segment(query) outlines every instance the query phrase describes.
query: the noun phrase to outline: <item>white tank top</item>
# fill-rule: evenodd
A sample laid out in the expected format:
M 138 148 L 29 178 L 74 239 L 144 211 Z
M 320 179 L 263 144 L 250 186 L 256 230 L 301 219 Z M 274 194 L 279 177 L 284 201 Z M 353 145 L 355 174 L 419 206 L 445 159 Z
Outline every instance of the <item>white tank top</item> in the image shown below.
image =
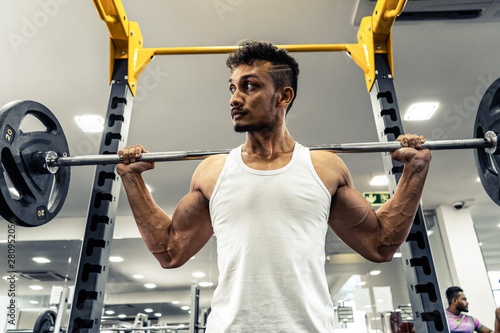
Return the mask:
M 210 202 L 210 212 L 214 231 L 217 241 L 219 281 L 212 300 L 212 310 L 208 319 L 206 333 L 241 332 L 264 332 L 324 333 L 333 331 L 334 312 L 325 274 L 325 243 L 331 199 L 329 192 L 315 172 L 308 149 L 296 143 L 291 161 L 283 168 L 265 171 L 252 169 L 243 162 L 241 155 L 241 146 L 230 152 L 214 189 Z

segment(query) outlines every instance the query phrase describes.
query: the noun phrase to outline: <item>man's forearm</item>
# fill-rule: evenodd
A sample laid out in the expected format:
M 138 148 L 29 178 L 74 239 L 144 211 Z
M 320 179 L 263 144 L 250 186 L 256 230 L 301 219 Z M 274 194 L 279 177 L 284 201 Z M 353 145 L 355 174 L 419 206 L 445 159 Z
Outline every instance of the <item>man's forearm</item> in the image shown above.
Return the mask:
M 142 237 L 151 252 L 163 252 L 167 250 L 168 234 L 171 223 L 171 219 L 156 203 L 150 193 L 141 175 L 137 174 L 131 174 L 121 177 L 133 215 Z
M 406 164 L 395 193 L 393 197 L 376 212 L 378 218 L 381 225 L 381 245 L 389 248 L 395 251 L 406 239 L 413 222 L 415 214 L 418 208 L 429 166 L 429 162 L 415 161 L 411 161 Z

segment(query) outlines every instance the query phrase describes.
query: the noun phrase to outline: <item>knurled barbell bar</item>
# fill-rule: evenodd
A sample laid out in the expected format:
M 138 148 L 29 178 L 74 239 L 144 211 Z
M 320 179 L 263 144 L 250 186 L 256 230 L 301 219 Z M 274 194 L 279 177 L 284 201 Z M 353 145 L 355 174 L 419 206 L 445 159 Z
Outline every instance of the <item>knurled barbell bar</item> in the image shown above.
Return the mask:
M 37 173 L 57 173 L 59 166 L 74 166 L 108 164 L 117 164 L 124 161 L 116 155 L 91 155 L 68 157 L 59 157 L 56 152 L 52 151 L 34 153 L 32 163 Z M 421 149 L 441 150 L 464 149 L 484 149 L 492 155 L 498 148 L 498 142 L 497 135 L 492 131 L 488 131 L 483 138 L 450 140 L 428 141 L 421 145 Z M 403 147 L 400 142 L 376 142 L 332 144 L 309 146 L 309 150 L 327 150 L 335 153 L 376 152 L 391 152 Z M 154 162 L 203 159 L 211 155 L 226 154 L 230 152 L 230 149 L 214 150 L 181 151 L 165 152 L 143 153 L 138 160 L 143 161 Z
M 115 154 L 104 155 L 70 156 L 67 142 L 60 124 L 50 110 L 39 103 L 32 101 L 17 101 L 5 105 L 0 111 L 0 129 L 3 138 L 0 142 L 0 165 L 4 171 L 0 173 L 0 215 L 13 224 L 30 227 L 42 225 L 53 219 L 62 207 L 69 188 L 70 166 L 112 164 L 122 163 L 121 159 Z M 474 139 L 426 141 L 421 147 L 432 150 L 475 149 L 475 160 L 480 180 L 486 192 L 496 204 L 500 206 L 500 178 L 497 170 L 500 170 L 500 154 L 498 134 L 500 133 L 500 79 L 497 79 L 487 90 L 480 103 L 474 126 Z M 310 150 L 324 150 L 340 153 L 373 152 L 391 152 L 402 147 L 400 142 L 375 142 L 371 143 L 348 143 L 311 146 Z M 155 162 L 202 159 L 211 155 L 228 153 L 231 149 L 209 150 L 143 153 L 140 160 Z M 46 131 L 24 132 L 20 127 L 22 120 L 28 115 L 34 116 L 46 127 Z

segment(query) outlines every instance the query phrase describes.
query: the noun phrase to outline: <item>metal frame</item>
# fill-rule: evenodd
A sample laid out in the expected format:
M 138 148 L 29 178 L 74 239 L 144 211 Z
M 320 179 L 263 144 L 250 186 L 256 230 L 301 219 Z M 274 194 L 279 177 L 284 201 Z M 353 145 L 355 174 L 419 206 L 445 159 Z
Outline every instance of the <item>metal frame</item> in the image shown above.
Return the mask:
M 421 206 L 419 206 L 409 235 L 400 248 L 402 255 L 403 265 L 413 312 L 416 331 L 420 333 L 437 332 L 443 333 L 449 331 L 432 256 Z M 399 135 L 404 133 L 391 72 L 389 68 L 389 61 L 385 55 L 381 54 L 375 56 L 377 74 L 375 84 L 370 92 L 370 96 L 378 135 L 381 142 L 394 141 Z M 389 186 L 390 196 L 394 194 L 404 166 L 402 163 L 393 160 L 386 152 L 383 156 L 383 162 L 386 175 L 389 180 Z
M 107 25 L 110 36 L 110 78 L 113 71 L 114 59 L 130 59 L 128 66 L 128 82 L 131 90 L 134 95 L 137 87 L 138 76 L 146 67 L 156 55 L 232 53 L 238 46 L 179 47 L 163 48 L 143 48 L 144 40 L 138 24 L 128 20 L 121 0 L 93 0 L 95 6 L 99 16 Z M 362 19 L 357 35 L 358 44 L 323 44 L 301 45 L 277 45 L 278 47 L 286 49 L 291 52 L 321 52 L 346 51 L 364 72 L 367 90 L 370 91 L 375 79 L 374 54 L 379 53 L 387 54 L 392 74 L 392 41 L 391 30 L 396 18 L 403 10 L 407 0 L 378 0 L 372 16 L 368 16 Z
M 67 332 L 76 333 L 99 332 L 102 311 L 104 304 L 105 290 L 109 268 L 109 260 L 121 183 L 113 165 L 98 165 L 95 172 L 94 183 L 88 213 L 85 235 L 83 240 L 70 317 Z M 125 146 L 130 121 L 133 97 L 126 80 L 127 72 L 127 60 L 117 60 L 115 64 L 105 125 L 99 150 L 100 154 L 116 154 L 117 151 Z

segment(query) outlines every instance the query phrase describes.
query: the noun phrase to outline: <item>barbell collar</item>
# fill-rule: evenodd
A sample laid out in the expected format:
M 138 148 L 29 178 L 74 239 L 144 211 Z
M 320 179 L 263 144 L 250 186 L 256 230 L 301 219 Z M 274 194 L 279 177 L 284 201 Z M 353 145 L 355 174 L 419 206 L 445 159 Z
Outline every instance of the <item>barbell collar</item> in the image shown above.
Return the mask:
M 490 155 L 497 151 L 498 137 L 494 132 L 488 131 L 484 138 L 428 141 L 421 144 L 421 149 L 440 150 L 465 149 L 485 149 Z M 50 173 L 55 173 L 49 170 L 57 170 L 56 168 L 60 166 L 73 166 L 115 164 L 122 163 L 123 159 L 119 158 L 116 154 L 102 155 L 91 155 L 68 157 L 54 157 L 55 152 L 45 152 L 46 156 L 52 156 L 48 158 L 39 158 L 43 163 L 42 168 L 46 166 Z M 309 150 L 325 150 L 337 153 L 356 153 L 391 152 L 403 147 L 399 141 L 392 142 L 347 143 L 310 146 Z M 230 152 L 230 149 L 223 149 L 219 150 L 207 150 L 143 153 L 138 161 L 154 162 L 203 159 L 211 155 L 226 154 Z

